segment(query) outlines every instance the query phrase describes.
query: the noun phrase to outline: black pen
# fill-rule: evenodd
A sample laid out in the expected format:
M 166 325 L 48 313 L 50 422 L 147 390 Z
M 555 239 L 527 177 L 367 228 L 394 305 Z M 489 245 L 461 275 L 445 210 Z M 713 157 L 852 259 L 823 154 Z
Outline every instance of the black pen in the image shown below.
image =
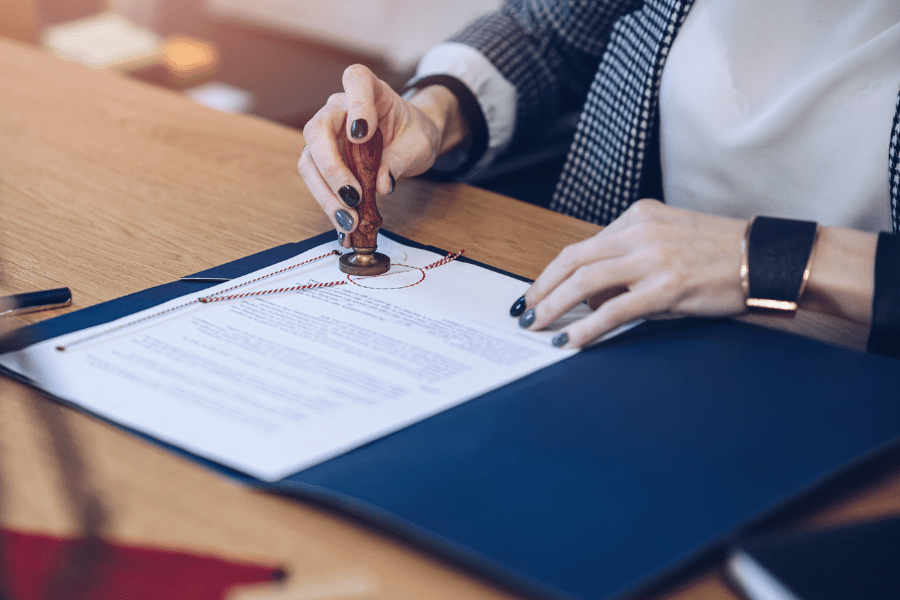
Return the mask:
M 71 302 L 71 292 L 68 287 L 16 294 L 0 297 L 0 316 L 9 316 L 70 306 Z

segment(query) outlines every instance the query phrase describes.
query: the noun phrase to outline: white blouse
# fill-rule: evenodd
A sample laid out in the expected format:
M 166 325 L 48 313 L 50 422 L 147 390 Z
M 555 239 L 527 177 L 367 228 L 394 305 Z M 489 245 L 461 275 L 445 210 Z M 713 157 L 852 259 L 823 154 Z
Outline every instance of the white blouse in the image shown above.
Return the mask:
M 890 136 L 900 82 L 900 0 L 696 0 L 673 44 L 662 76 L 660 102 L 660 137 L 665 199 L 672 205 L 705 212 L 746 218 L 763 215 L 815 220 L 823 224 L 891 231 L 888 162 Z

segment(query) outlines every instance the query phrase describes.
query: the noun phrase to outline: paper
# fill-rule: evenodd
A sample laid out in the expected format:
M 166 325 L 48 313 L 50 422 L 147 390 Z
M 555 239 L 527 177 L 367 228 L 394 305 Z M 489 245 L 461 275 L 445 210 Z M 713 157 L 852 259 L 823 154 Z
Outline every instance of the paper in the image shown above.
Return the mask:
M 2 365 L 33 379 L 40 388 L 104 417 L 261 479 L 277 480 L 342 453 L 566 358 L 575 351 L 552 348 L 553 331 L 527 332 L 507 312 L 529 284 L 459 260 L 423 271 L 443 256 L 402 245 L 381 236 L 378 249 L 392 259 L 389 274 L 372 278 L 350 278 L 339 271 L 336 254 L 235 291 L 241 293 L 350 279 L 345 285 L 237 300 L 190 305 L 116 330 L 112 329 L 339 248 L 336 242 L 315 248 L 295 258 L 191 296 L 184 297 L 109 324 L 52 339 L 0 358 Z
M 125 17 L 116 13 L 108 12 L 48 27 L 41 35 L 42 44 L 62 59 L 78 62 L 92 68 L 118 67 L 127 68 L 140 68 L 154 64 L 158 61 L 161 43 L 159 36 L 151 30 L 138 26 Z

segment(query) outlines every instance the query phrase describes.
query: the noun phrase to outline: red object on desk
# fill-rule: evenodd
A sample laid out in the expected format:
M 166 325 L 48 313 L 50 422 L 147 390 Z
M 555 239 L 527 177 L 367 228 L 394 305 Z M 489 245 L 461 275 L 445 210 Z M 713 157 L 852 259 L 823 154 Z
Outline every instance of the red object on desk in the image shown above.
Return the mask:
M 0 529 L 0 586 L 7 600 L 46 600 L 50 586 L 61 583 L 65 586 L 64 595 L 71 600 L 160 600 L 222 600 L 230 587 L 269 581 L 283 577 L 283 572 L 275 567 L 233 562 L 213 557 L 161 549 L 118 545 L 101 541 L 91 542 L 69 538 L 61 538 Z M 66 577 L 72 580 L 82 576 L 83 587 L 66 585 Z M 80 554 L 89 553 L 87 561 Z

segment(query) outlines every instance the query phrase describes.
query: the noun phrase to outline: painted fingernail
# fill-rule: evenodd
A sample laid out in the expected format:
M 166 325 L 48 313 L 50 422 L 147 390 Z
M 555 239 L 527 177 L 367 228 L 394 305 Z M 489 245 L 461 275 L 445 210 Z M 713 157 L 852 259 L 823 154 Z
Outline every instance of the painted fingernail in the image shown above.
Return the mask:
M 363 119 L 357 119 L 351 123 L 350 133 L 352 138 L 356 139 L 360 139 L 366 136 L 368 132 L 368 126 L 367 122 Z
M 343 230 L 348 231 L 352 228 L 353 220 L 349 213 L 342 209 L 338 209 L 334 214 L 334 216 L 339 225 Z
M 342 231 L 337 232 L 337 238 L 340 245 L 343 246 L 346 234 Z
M 526 303 L 524 295 L 523 295 L 512 305 L 509 312 L 512 317 L 518 317 L 524 312 L 526 307 Z
M 355 188 L 349 185 L 345 185 L 338 190 L 338 194 L 347 206 L 354 208 L 360 203 L 360 194 Z
M 569 340 L 569 335 L 565 332 L 560 332 L 553 337 L 552 342 L 553 346 L 557 347 L 561 347 L 565 345 Z
M 535 320 L 535 310 L 533 309 L 529 309 L 520 317 L 518 322 L 520 327 L 526 328 L 532 325 Z
M 390 185 L 390 189 L 388 193 L 388 194 L 392 194 L 393 193 L 395 188 L 396 182 L 395 178 L 391 172 L 389 170 Z

